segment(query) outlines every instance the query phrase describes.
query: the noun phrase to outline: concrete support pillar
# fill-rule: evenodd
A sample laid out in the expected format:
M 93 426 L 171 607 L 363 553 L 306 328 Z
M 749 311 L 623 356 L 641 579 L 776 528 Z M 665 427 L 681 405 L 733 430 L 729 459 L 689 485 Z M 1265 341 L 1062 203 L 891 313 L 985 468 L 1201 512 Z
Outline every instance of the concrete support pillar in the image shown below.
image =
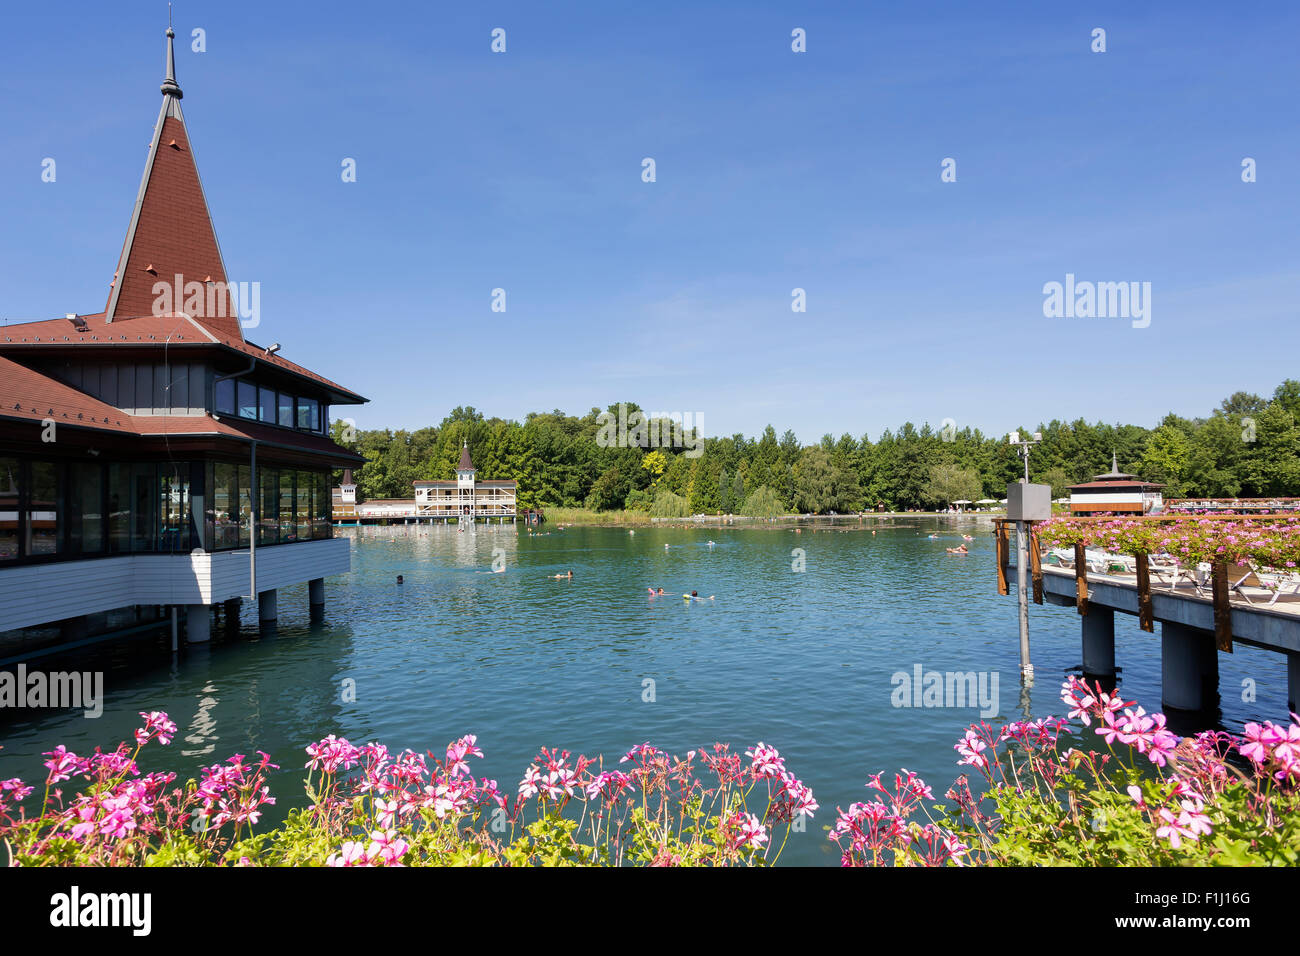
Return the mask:
M 1288 707 L 1293 712 L 1300 712 L 1300 652 L 1291 652 L 1286 655 L 1287 662 L 1288 694 Z
M 258 593 L 259 611 L 259 621 L 262 626 L 274 625 L 278 618 L 278 592 L 274 589 Z
M 226 600 L 223 604 L 223 618 L 224 624 L 227 630 L 237 630 L 239 625 L 242 602 L 241 598 L 237 597 Z
M 1162 682 L 1162 699 L 1164 707 L 1187 711 L 1204 711 L 1216 706 L 1218 699 L 1218 660 L 1213 633 L 1167 621 L 1161 624 Z
M 211 608 L 207 604 L 186 605 L 186 638 L 188 644 L 208 643 L 211 637 Z
M 1082 666 L 1085 677 L 1112 679 L 1115 675 L 1114 613 L 1112 609 L 1093 605 L 1088 608 L 1088 613 L 1081 618 L 1082 626 Z
M 324 578 L 309 579 L 309 614 L 312 620 L 317 620 L 324 616 L 325 600 Z

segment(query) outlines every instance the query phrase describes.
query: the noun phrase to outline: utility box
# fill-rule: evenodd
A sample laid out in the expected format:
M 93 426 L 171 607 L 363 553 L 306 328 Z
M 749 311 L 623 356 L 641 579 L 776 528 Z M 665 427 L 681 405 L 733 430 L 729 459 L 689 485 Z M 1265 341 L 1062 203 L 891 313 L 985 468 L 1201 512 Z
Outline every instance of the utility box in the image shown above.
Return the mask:
M 1007 486 L 1007 518 L 1011 520 L 1024 521 L 1045 521 L 1051 518 L 1051 486 L 1042 484 L 1027 484 L 1019 482 Z

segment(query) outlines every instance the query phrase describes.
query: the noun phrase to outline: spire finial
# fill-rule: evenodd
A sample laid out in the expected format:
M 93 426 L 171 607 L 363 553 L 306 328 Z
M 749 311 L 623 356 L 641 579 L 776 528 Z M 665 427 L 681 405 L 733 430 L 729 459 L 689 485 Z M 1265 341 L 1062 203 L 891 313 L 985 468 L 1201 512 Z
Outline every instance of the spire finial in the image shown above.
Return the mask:
M 1116 453 L 1113 448 L 1112 455 L 1112 473 L 1118 473 Z
M 175 77 L 174 38 L 175 34 L 171 24 L 171 7 L 169 3 L 169 26 L 166 32 L 166 71 L 164 81 L 160 89 L 164 95 L 173 96 L 179 99 L 184 97 Z

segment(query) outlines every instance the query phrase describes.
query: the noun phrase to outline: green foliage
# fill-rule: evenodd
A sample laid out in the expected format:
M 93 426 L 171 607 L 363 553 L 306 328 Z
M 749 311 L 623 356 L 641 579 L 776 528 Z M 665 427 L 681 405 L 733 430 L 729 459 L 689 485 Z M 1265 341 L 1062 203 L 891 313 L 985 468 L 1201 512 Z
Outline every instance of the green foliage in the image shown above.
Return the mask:
M 471 407 L 456 409 L 438 425 L 414 430 L 350 431 L 342 421 L 333 423 L 333 435 L 367 459 L 354 473 L 361 499 L 411 497 L 413 480 L 452 478 L 463 441 L 468 441 L 480 477 L 517 479 L 520 507 L 586 507 L 597 510 L 641 509 L 646 499 L 635 492 L 664 488 L 686 499 L 692 512 L 739 512 L 753 490 L 765 485 L 778 499 L 781 511 L 848 512 L 881 504 L 894 509 L 919 508 L 958 499 L 1004 498 L 1006 485 L 1022 475 L 1022 463 L 1003 435 L 988 436 L 970 427 L 946 433 L 908 422 L 873 441 L 867 436 L 826 436 L 804 448 L 791 430 L 778 437 L 771 425 L 756 439 L 738 435 L 703 440 L 702 454 L 687 456 L 687 446 L 649 442 L 629 447 L 598 441 L 600 408 L 578 418 L 558 410 L 529 414 L 523 423 L 485 416 Z M 1286 380 L 1269 400 L 1243 391 L 1228 397 L 1205 418 L 1187 419 L 1170 414 L 1153 427 L 1053 421 L 1020 431 L 1044 434 L 1031 456 L 1031 479 L 1052 485 L 1054 497 L 1062 497 L 1069 486 L 1108 470 L 1113 450 L 1121 469 L 1166 484 L 1165 497 L 1262 497 L 1300 494 L 1300 381 Z M 665 437 L 659 423 L 648 430 L 657 440 Z
M 982 487 L 978 473 L 972 468 L 965 468 L 952 464 L 942 464 L 931 467 L 930 479 L 926 486 L 925 497 L 931 503 L 945 507 L 956 501 L 963 500 L 973 502 L 981 497 Z
M 739 513 L 744 516 L 765 518 L 770 517 L 778 517 L 786 512 L 776 494 L 770 487 L 763 485 L 758 488 L 746 498 L 740 508 Z
M 667 518 L 677 518 L 689 516 L 691 512 L 688 500 L 665 488 L 661 488 L 656 494 L 649 510 L 652 517 Z

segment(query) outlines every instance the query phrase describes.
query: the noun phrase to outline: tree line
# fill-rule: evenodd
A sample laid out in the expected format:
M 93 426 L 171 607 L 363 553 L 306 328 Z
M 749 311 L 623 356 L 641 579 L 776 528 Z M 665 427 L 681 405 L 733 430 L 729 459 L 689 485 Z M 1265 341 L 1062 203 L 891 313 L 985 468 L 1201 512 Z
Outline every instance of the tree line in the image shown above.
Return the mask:
M 971 428 L 917 426 L 909 422 L 876 438 L 825 435 L 816 444 L 802 445 L 790 429 L 779 437 L 769 424 L 760 436 L 701 437 L 688 431 L 684 442 L 669 446 L 608 441 L 609 421 L 620 413 L 618 404 L 577 417 L 558 411 L 529 413 L 523 422 L 485 416 L 472 407 L 456 407 L 440 424 L 414 430 L 362 430 L 350 435 L 341 421 L 333 424 L 334 438 L 365 456 L 366 464 L 354 473 L 361 498 L 411 498 L 413 480 L 453 479 L 463 443 L 467 440 L 480 478 L 516 478 L 521 508 L 554 506 L 637 510 L 668 516 L 696 513 L 768 514 L 942 507 L 959 500 L 1001 499 L 1023 472 L 1022 460 L 1005 435 L 990 436 Z M 1300 381 L 1286 380 L 1267 398 L 1241 391 L 1231 395 L 1205 417 L 1185 418 L 1169 413 L 1156 426 L 1054 421 L 1019 431 L 1043 433 L 1030 458 L 1030 480 L 1052 485 L 1054 498 L 1068 495 L 1068 486 L 1109 470 L 1113 451 L 1121 470 L 1165 484 L 1164 497 L 1263 497 L 1300 495 Z M 664 423 L 649 423 L 651 436 L 671 433 Z M 625 416 L 641 410 L 635 403 L 623 403 Z

